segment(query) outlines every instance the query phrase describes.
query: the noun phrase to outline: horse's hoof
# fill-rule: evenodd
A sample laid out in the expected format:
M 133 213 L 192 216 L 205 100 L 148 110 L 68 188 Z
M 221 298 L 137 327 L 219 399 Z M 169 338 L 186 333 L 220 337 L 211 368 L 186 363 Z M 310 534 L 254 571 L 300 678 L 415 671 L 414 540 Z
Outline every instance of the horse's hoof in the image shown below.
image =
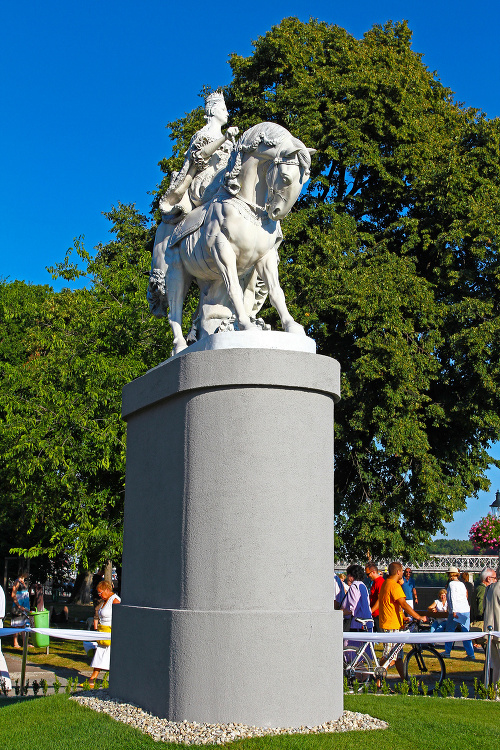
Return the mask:
M 285 331 L 289 333 L 301 335 L 306 335 L 305 330 L 303 326 L 294 321 L 295 322 L 293 322 L 286 326 Z
M 183 351 L 189 347 L 187 343 L 184 339 L 182 342 L 174 343 L 174 345 L 171 356 L 173 356 Z

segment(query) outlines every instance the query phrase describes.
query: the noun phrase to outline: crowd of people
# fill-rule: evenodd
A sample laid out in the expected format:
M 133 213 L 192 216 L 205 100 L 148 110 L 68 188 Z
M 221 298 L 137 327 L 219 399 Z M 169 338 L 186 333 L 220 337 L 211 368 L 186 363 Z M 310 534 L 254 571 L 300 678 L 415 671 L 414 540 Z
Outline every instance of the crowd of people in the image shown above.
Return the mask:
M 25 623 L 29 623 L 29 615 L 34 611 L 42 611 L 44 607 L 44 590 L 42 585 L 36 583 L 30 592 L 27 579 L 27 574 L 22 572 L 17 577 L 10 592 L 10 627 L 24 627 Z M 94 606 L 94 614 L 90 624 L 91 629 L 98 632 L 111 632 L 112 607 L 121 601 L 120 597 L 114 593 L 112 585 L 107 581 L 103 580 L 99 572 L 93 594 Z M 91 663 L 93 670 L 89 682 L 93 688 L 95 681 L 101 671 L 108 671 L 110 664 L 110 643 L 107 639 L 89 643 L 94 653 Z M 69 611 L 66 605 L 58 612 L 51 605 L 50 614 L 50 625 L 67 625 L 69 618 Z M 4 681 L 6 691 L 11 690 L 12 686 L 6 662 L 2 652 L 0 639 L 0 681 Z M 1 585 L 0 587 L 0 628 L 2 628 L 7 609 L 6 595 Z M 13 638 L 13 645 L 15 649 L 22 649 L 19 640 L 19 633 L 14 633 Z
M 481 572 L 478 585 L 475 589 L 467 572 L 461 572 L 453 565 L 447 570 L 448 586 L 439 590 L 437 598 L 423 611 L 417 611 L 418 595 L 411 569 L 398 562 L 392 562 L 383 574 L 375 563 L 370 562 L 364 567 L 358 564 L 352 564 L 347 568 L 344 581 L 336 574 L 334 585 L 335 608 L 343 611 L 344 620 L 343 631 L 356 632 L 363 630 L 387 633 L 400 631 L 403 627 L 405 617 L 424 622 L 431 621 L 430 632 L 470 632 L 471 626 L 480 631 L 491 625 L 494 631 L 500 631 L 500 586 L 497 582 L 497 574 L 492 568 L 486 568 Z M 492 678 L 496 683 L 500 678 L 500 641 L 495 638 L 492 643 L 491 662 Z M 473 640 L 464 640 L 465 659 L 475 660 Z M 403 679 L 402 648 L 395 662 L 383 666 L 395 666 Z M 452 636 L 444 645 L 444 656 L 450 658 L 453 645 Z M 395 644 L 384 644 L 382 663 Z M 486 648 L 482 640 L 475 646 L 479 649 Z

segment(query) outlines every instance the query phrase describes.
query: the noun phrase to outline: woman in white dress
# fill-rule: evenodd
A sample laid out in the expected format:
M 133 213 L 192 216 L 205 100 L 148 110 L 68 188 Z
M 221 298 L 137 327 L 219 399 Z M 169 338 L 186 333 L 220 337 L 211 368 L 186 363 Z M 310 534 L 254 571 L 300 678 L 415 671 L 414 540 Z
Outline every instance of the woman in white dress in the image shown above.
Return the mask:
M 121 599 L 113 593 L 112 586 L 106 581 L 101 581 L 97 586 L 97 591 L 102 600 L 96 611 L 94 618 L 94 630 L 102 632 L 111 632 L 112 612 L 112 608 L 114 604 L 120 603 Z M 94 682 L 101 670 L 109 671 L 111 646 L 105 641 L 99 641 L 93 658 L 91 664 L 93 671 L 89 681 L 90 688 L 94 688 Z

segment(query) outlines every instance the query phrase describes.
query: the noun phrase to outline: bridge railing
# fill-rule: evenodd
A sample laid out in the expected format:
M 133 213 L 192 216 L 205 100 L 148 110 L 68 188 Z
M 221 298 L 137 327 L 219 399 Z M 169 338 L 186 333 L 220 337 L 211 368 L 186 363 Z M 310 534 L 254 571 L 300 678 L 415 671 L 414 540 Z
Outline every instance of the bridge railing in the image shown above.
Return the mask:
M 402 561 L 403 567 L 409 567 L 415 573 L 439 573 L 446 572 L 450 566 L 455 566 L 462 572 L 479 573 L 486 567 L 496 570 L 499 565 L 499 556 L 495 555 L 432 555 L 427 560 L 414 563 L 410 561 Z M 366 565 L 367 561 L 349 560 L 351 561 L 341 560 L 335 562 L 335 569 L 339 571 L 345 571 L 348 566 L 354 562 L 358 563 L 362 565 Z M 392 559 L 383 559 L 381 560 L 374 560 L 381 571 L 385 571 Z

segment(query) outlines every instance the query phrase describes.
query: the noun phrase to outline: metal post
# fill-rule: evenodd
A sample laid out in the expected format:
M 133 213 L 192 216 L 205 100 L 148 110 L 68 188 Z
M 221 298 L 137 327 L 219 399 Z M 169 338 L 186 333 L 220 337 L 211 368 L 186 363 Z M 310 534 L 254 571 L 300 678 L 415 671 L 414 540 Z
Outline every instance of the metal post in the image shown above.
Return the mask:
M 25 631 L 23 634 L 23 650 L 21 672 L 21 685 L 20 696 L 24 695 L 24 689 L 26 668 L 29 634 Z
M 488 626 L 487 643 L 485 665 L 485 688 L 487 689 L 489 685 L 490 673 L 490 664 L 491 646 L 491 642 L 492 634 L 491 636 L 492 626 Z

